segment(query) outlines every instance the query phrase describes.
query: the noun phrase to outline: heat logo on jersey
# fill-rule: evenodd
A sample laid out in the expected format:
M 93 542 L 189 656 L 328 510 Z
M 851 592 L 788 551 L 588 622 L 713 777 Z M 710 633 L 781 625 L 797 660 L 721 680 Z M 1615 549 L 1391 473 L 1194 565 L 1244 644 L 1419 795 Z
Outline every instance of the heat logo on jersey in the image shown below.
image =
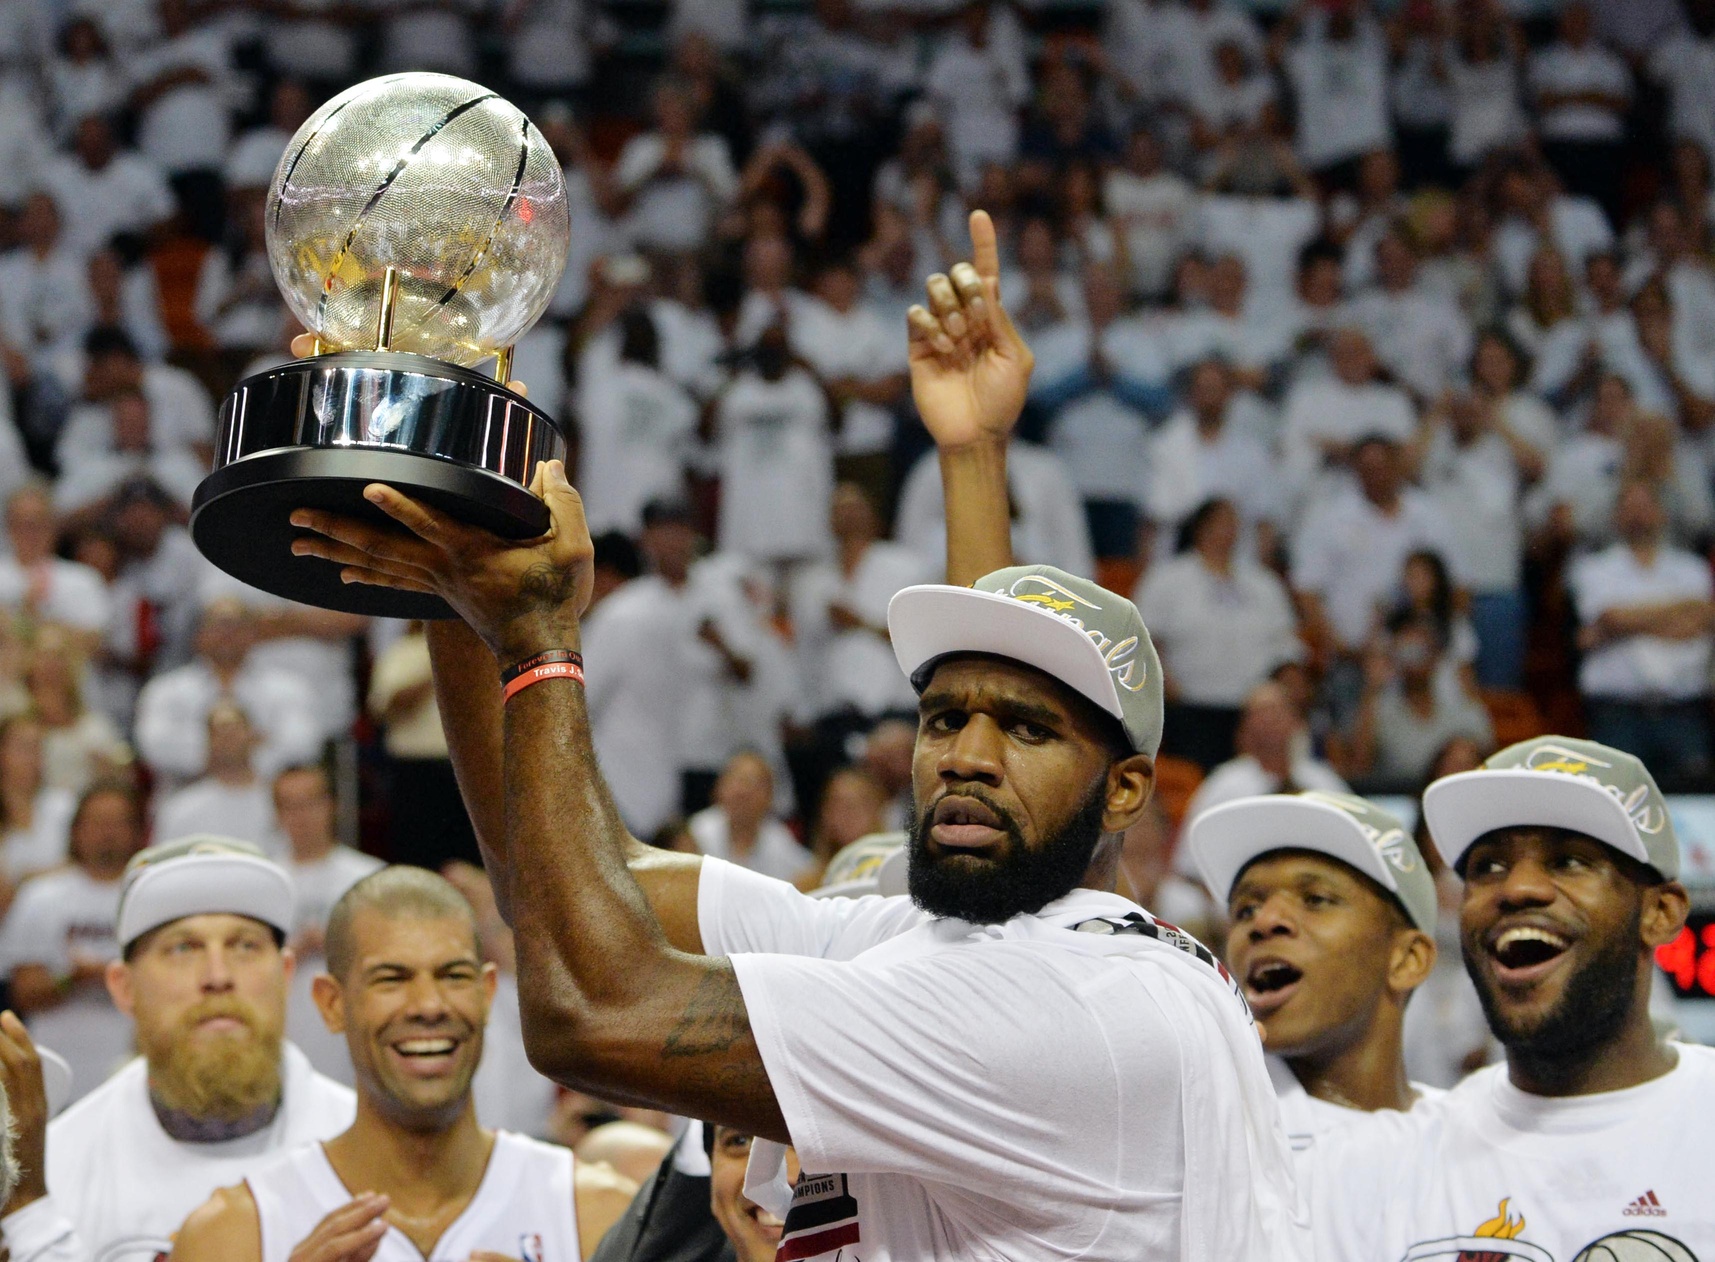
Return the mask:
M 1524 1214 L 1511 1212 L 1511 1198 L 1501 1198 L 1495 1216 L 1477 1227 L 1470 1235 L 1431 1240 L 1410 1246 L 1400 1262 L 1427 1262 L 1431 1259 L 1446 1259 L 1450 1262 L 1503 1262 L 1507 1259 L 1526 1259 L 1530 1262 L 1557 1262 L 1548 1250 L 1523 1238 L 1528 1223 Z M 1604 1236 L 1579 1250 L 1568 1262 L 1700 1262 L 1696 1254 L 1682 1242 L 1655 1230 L 1631 1229 Z

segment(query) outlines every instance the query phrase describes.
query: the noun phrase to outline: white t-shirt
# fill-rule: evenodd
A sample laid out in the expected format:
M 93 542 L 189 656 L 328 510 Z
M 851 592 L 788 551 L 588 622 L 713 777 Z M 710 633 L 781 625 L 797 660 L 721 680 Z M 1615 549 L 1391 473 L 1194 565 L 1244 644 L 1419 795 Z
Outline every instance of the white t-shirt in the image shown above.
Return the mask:
M 697 629 L 710 610 L 695 582 L 675 590 L 658 576 L 646 576 L 627 583 L 603 601 L 590 615 L 583 628 L 588 704 L 594 747 L 621 815 L 637 836 L 649 837 L 679 811 L 681 773 L 697 753 L 686 734 L 687 718 L 712 710 L 721 665 L 713 648 L 698 639 Z
M 105 583 L 99 573 L 84 564 L 51 557 L 28 572 L 10 557 L 0 558 L 0 606 L 18 608 L 33 599 L 38 614 L 45 620 L 86 631 L 100 631 L 105 628 L 112 613 Z
M 1140 935 L 1110 931 L 1142 910 L 1120 896 L 1082 889 L 998 926 L 930 918 L 904 897 L 817 900 L 729 865 L 705 860 L 699 890 L 699 921 L 706 950 L 732 959 L 756 1040 L 804 1171 L 785 1222 L 784 1257 L 918 1260 L 929 1257 L 1198 1259 L 1300 1256 L 1288 1154 L 1256 1035 L 1223 970 L 1201 946 Z M 1101 918 L 1109 933 L 1074 931 Z
M 1561 253 L 1573 276 L 1582 276 L 1589 255 L 1613 248 L 1614 232 L 1600 206 L 1586 198 L 1562 195 L 1554 198 L 1548 209 L 1551 242 Z M 1530 259 L 1540 243 L 1538 231 L 1530 222 L 1514 216 L 1505 219 L 1497 225 L 1491 247 L 1491 256 L 1498 266 L 1503 284 L 1509 293 L 1520 294 L 1525 290 Z
M 1500 56 L 1483 62 L 1467 61 L 1455 51 L 1446 56 L 1447 77 L 1452 93 L 1452 117 L 1448 151 L 1453 161 L 1463 165 L 1476 164 L 1485 154 L 1518 140 L 1527 130 L 1527 121 L 1519 101 L 1518 74 L 1511 60 Z
M 231 114 L 226 97 L 229 91 L 230 55 L 225 32 L 212 25 L 186 31 L 126 60 L 130 81 L 139 89 L 168 74 L 187 71 L 201 73 L 208 81 L 182 83 L 157 96 L 141 114 L 138 136 L 139 148 L 162 170 L 172 175 L 195 170 L 219 170 L 224 162 L 230 136 Z
M 154 836 L 162 842 L 198 833 L 210 833 L 250 842 L 280 858 L 281 850 L 271 789 L 261 777 L 242 785 L 227 784 L 212 777 L 205 777 L 163 797 L 154 810 Z
M 1715 40 L 1697 38 L 1687 30 L 1667 36 L 1651 53 L 1648 62 L 1649 73 L 1666 85 L 1670 96 L 1669 131 L 1676 137 L 1688 138 L 1701 144 L 1706 153 L 1715 151 Z
M 1189 704 L 1238 708 L 1252 688 L 1283 662 L 1299 660 L 1303 651 L 1296 635 L 1296 619 L 1287 590 L 1276 575 L 1254 562 L 1235 560 L 1230 578 L 1216 575 L 1193 550 L 1151 567 L 1134 598 L 1162 656 L 1165 676 L 1176 687 L 1179 700 Z
M 1476 594 L 1518 591 L 1522 580 L 1522 517 L 1519 502 L 1521 479 L 1511 448 L 1500 435 L 1490 433 L 1463 447 L 1455 443 L 1447 429 L 1438 430 L 1429 447 L 1421 476 L 1426 490 L 1439 505 L 1449 525 L 1456 549 L 1464 559 L 1469 587 Z
M 986 162 L 1011 162 L 1016 156 L 1019 137 L 1018 109 L 1028 98 L 1030 86 L 1027 72 L 1021 60 L 992 40 L 982 48 L 973 47 L 961 32 L 945 36 L 923 75 L 939 117 L 945 120 L 946 144 L 960 182 L 968 187 Z
M 760 827 L 752 850 L 745 856 L 736 856 L 731 843 L 730 826 L 724 811 L 718 806 L 710 806 L 693 814 L 687 822 L 688 828 L 700 852 L 782 881 L 793 881 L 810 866 L 810 854 L 796 839 L 786 825 L 776 819 L 766 819 Z
M 1021 564 L 1045 563 L 1085 576 L 1094 574 L 1093 552 L 1083 508 L 1064 466 L 1054 454 L 1034 444 L 1016 440 L 1008 446 L 1007 465 L 1009 489 L 1019 515 L 1013 526 L 1014 551 Z M 898 541 L 914 549 L 933 565 L 944 560 L 946 536 L 944 496 L 936 455 L 932 452 L 922 456 L 907 477 L 900 494 L 895 531 Z
M 1212 256 L 1233 252 L 1244 260 L 1253 291 L 1252 302 L 1262 306 L 1289 303 L 1298 254 L 1321 231 L 1321 209 L 1315 201 L 1302 198 L 1283 199 L 1226 195 L 1202 197 L 1198 210 L 1198 231 L 1201 245 Z
M 1579 687 L 1584 696 L 1628 701 L 1683 700 L 1708 694 L 1711 651 L 1715 638 L 1708 635 L 1682 640 L 1636 634 L 1613 641 L 1584 654 L 1579 671 Z M 1715 599 L 1715 588 L 1707 562 L 1691 553 L 1663 546 L 1647 568 L 1623 541 L 1575 562 L 1568 580 L 1580 621 L 1588 624 L 1608 609 L 1685 600 Z
M 1334 377 L 1300 381 L 1288 392 L 1283 405 L 1280 446 L 1286 479 L 1298 497 L 1325 500 L 1352 482 L 1346 471 L 1326 468 L 1325 442 L 1346 446 L 1365 436 L 1382 435 L 1402 445 L 1410 442 L 1416 430 L 1416 414 L 1408 396 L 1399 388 L 1375 382 L 1354 386 Z
M 82 868 L 70 866 L 29 879 L 19 891 L 0 937 L 0 950 L 8 974 L 23 964 L 41 965 L 55 978 L 67 976 L 79 962 L 107 963 L 121 955 L 114 930 L 119 905 L 120 881 L 96 882 Z M 88 982 L 55 1006 L 30 1015 L 26 1021 L 34 1039 L 62 1053 L 72 1066 L 74 1098 L 95 1089 L 132 1051 L 132 1021 L 115 1007 L 105 987 Z
M 61 244 L 42 259 L 26 248 L 17 248 L 0 256 L 0 330 L 13 348 L 33 359 L 48 359 L 67 351 L 73 351 L 94 320 L 93 300 L 89 290 L 85 258 Z
M 382 861 L 344 845 L 336 845 L 328 854 L 313 862 L 301 863 L 288 859 L 284 865 L 292 876 L 295 895 L 294 933 L 313 927 L 324 932 L 333 905 L 355 883 L 383 866 Z M 329 1033 L 311 996 L 311 983 L 327 966 L 322 953 L 301 952 L 288 996 L 287 1035 L 304 1052 L 317 1072 L 349 1085 L 354 1078 L 345 1037 Z
M 1366 642 L 1381 617 L 1380 606 L 1391 602 L 1400 582 L 1405 560 L 1415 550 L 1431 550 L 1441 555 L 1456 585 L 1464 582 L 1462 560 L 1446 516 L 1424 492 L 1409 488 L 1401 491 L 1395 513 L 1387 515 L 1353 487 L 1311 511 L 1298 534 L 1293 550 L 1292 587 L 1320 596 L 1335 633 L 1346 647 L 1360 647 Z
M 76 807 L 77 795 L 68 789 L 43 786 L 34 798 L 30 828 L 9 830 L 0 840 L 0 868 L 7 880 L 16 883 L 24 878 L 57 867 L 67 860 L 70 822 Z
M 210 445 L 214 441 L 216 420 L 213 404 L 206 388 L 189 371 L 169 365 L 150 363 L 143 367 L 141 390 L 149 406 L 151 443 L 157 448 L 192 449 L 200 445 Z M 110 407 L 104 404 L 86 404 L 75 407 L 56 441 L 55 457 L 62 469 L 72 469 L 92 452 L 110 452 L 113 448 L 113 431 Z
M 685 467 L 692 455 L 696 436 L 697 408 L 685 390 L 663 373 L 644 364 L 621 360 L 580 385 L 579 414 L 581 438 L 577 483 L 584 500 L 588 523 L 592 533 L 615 529 L 634 534 L 641 528 L 643 508 L 653 499 L 683 495 Z
M 1159 525 L 1175 526 L 1204 501 L 1218 496 L 1233 501 L 1247 529 L 1264 520 L 1278 523 L 1283 518 L 1287 499 L 1279 484 L 1277 460 L 1262 437 L 1244 421 L 1243 409 L 1234 403 L 1212 441 L 1206 441 L 1189 409 L 1178 411 L 1154 435 L 1146 471 L 1144 499 L 1149 517 Z
M 1481 1070 L 1439 1099 L 1424 1102 L 1408 1113 L 1377 1113 L 1355 1117 L 1332 1142 L 1316 1147 L 1310 1182 L 1317 1256 L 1327 1262 L 1383 1262 L 1470 1258 L 1523 1258 L 1538 1262 L 1702 1258 L 1715 1240 L 1715 1177 L 1705 1149 L 1715 1118 L 1715 1049 L 1675 1044 L 1680 1063 L 1666 1075 L 1628 1090 L 1559 1098 L 1533 1097 L 1512 1085 L 1504 1064 Z
M 1465 373 L 1474 342 L 1471 327 L 1454 304 L 1415 287 L 1397 294 L 1378 288 L 1358 297 L 1349 305 L 1350 322 L 1366 331 L 1381 361 L 1390 369 L 1394 377 L 1423 399 L 1435 399 Z
M 1197 189 L 1180 175 L 1166 170 L 1144 177 L 1118 167 L 1104 177 L 1103 200 L 1109 215 L 1125 236 L 1132 273 L 1132 288 L 1152 298 L 1166 293 L 1174 266 L 1193 234 L 1198 201 Z
M 752 372 L 739 375 L 716 405 L 715 426 L 722 485 L 717 534 L 720 548 L 758 559 L 810 558 L 828 553 L 831 543 L 828 520 L 833 481 L 833 448 L 827 400 L 819 383 L 803 369 L 791 368 L 780 380 L 771 382 Z
M 1387 95 L 1388 53 L 1385 34 L 1375 20 L 1361 16 L 1350 38 L 1335 41 L 1326 34 L 1327 17 L 1313 10 L 1304 35 L 1286 54 L 1285 68 L 1298 102 L 1297 138 L 1300 155 L 1307 167 L 1320 169 L 1389 145 L 1390 135 Z
M 1337 1132 L 1355 1119 L 1366 1116 L 1366 1111 L 1332 1103 L 1310 1095 L 1298 1080 L 1289 1066 L 1280 1056 L 1269 1055 L 1265 1060 L 1279 1100 L 1284 1126 L 1302 1181 L 1316 1157 L 1315 1146 L 1333 1135 L 1332 1142 L 1338 1142 Z M 1410 1086 L 1417 1094 L 1414 1108 L 1445 1093 L 1439 1089 L 1414 1082 Z
M 661 174 L 661 168 L 667 154 L 666 141 L 660 133 L 650 132 L 635 136 L 623 147 L 612 176 L 619 187 L 637 196 L 624 222 L 627 233 L 638 246 L 672 250 L 695 249 L 704 244 L 716 213 L 737 190 L 738 182 L 725 139 L 715 133 L 696 135 L 686 147 L 679 173 Z
M 885 626 L 888 602 L 903 587 L 939 580 L 939 570 L 914 550 L 882 540 L 868 546 L 849 578 L 838 562 L 818 562 L 797 575 L 791 589 L 794 634 L 811 714 L 829 714 L 849 706 L 866 715 L 878 715 L 888 710 L 915 709 L 916 697 L 885 637 L 868 628 Z M 869 627 L 838 630 L 831 624 L 829 610 L 837 604 L 857 614 Z
M 813 296 L 794 307 L 786 326 L 791 345 L 827 382 L 849 377 L 868 384 L 907 372 L 907 341 L 904 329 L 872 303 L 860 302 L 844 313 Z M 891 410 L 875 403 L 854 399 L 845 403 L 836 449 L 847 454 L 883 452 L 890 450 L 894 435 L 894 418 Z
M 559 1093 L 558 1085 L 543 1076 L 531 1065 L 523 1037 L 517 979 L 513 974 L 500 971 L 484 1034 L 482 1058 L 472 1081 L 472 1096 L 478 1116 L 485 1125 L 538 1136 L 546 1131 Z
M 581 1258 L 573 1182 L 574 1156 L 569 1149 L 499 1130 L 477 1189 L 467 1205 L 439 1237 L 432 1252 L 433 1258 L 464 1258 L 477 1251 L 512 1256 L 520 1251 L 530 1261 Z M 244 1178 L 258 1208 L 262 1262 L 285 1262 L 328 1213 L 348 1203 L 353 1196 L 327 1158 L 323 1144 L 311 1142 L 261 1171 Z M 378 1262 L 423 1262 L 423 1253 L 398 1227 L 390 1224 L 372 1256 Z
M 138 700 L 135 735 L 138 752 L 158 775 L 188 779 L 204 772 L 207 762 L 207 715 L 216 703 L 226 698 L 242 708 L 261 739 L 254 761 L 258 772 L 266 778 L 295 763 L 314 761 L 325 739 L 312 690 L 299 678 L 283 670 L 246 663 L 234 679 L 230 696 L 223 698 L 222 687 L 212 670 L 201 659 L 153 678 L 142 690 Z
M 1559 41 L 1531 54 L 1527 78 L 1531 89 L 1536 95 L 1598 93 L 1628 101 L 1632 94 L 1631 76 L 1622 58 L 1593 40 L 1580 49 Z M 1616 142 L 1624 138 L 1624 113 L 1605 106 L 1577 103 L 1541 109 L 1538 126 L 1543 138 L 1551 141 Z
M 76 156 L 62 155 L 49 160 L 42 169 L 41 185 L 57 202 L 63 226 L 63 245 L 86 256 L 100 250 L 118 232 L 145 232 L 173 214 L 177 204 L 159 167 L 135 154 L 119 153 L 98 171 L 86 167 Z
M 273 1156 L 306 1143 L 331 1138 L 350 1126 L 356 1114 L 352 1091 L 315 1073 L 299 1050 L 286 1042 L 282 1048 L 283 1101 L 273 1121 L 264 1129 L 239 1139 L 215 1143 L 185 1143 L 172 1139 L 161 1126 L 148 1097 L 146 1061 L 137 1057 L 97 1090 L 50 1123 L 46 1142 L 49 1196 L 0 1221 L 15 1262 L 51 1258 L 58 1262 L 151 1262 L 170 1251 L 172 1237 L 187 1216 L 219 1188 L 237 1183 Z

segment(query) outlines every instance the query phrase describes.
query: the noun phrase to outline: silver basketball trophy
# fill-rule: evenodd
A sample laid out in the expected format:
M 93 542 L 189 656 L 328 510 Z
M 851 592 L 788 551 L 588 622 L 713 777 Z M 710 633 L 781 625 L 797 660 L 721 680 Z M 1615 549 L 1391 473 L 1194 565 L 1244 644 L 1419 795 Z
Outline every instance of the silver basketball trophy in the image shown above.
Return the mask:
M 293 313 L 316 338 L 315 354 L 248 377 L 227 396 L 220 413 L 214 470 L 195 493 L 190 529 L 201 552 L 222 569 L 256 587 L 325 609 L 408 618 L 449 617 L 452 613 L 438 597 L 341 582 L 337 564 L 291 554 L 293 509 L 317 508 L 398 527 L 361 497 L 364 485 L 382 481 L 457 518 L 507 537 L 530 538 L 546 530 L 549 514 L 527 487 L 538 461 L 564 457 L 565 439 L 555 420 L 507 387 L 513 345 L 540 317 L 559 284 L 571 236 L 562 170 L 546 141 L 520 110 L 481 85 L 445 75 L 408 72 L 367 81 L 331 99 L 297 131 L 275 172 L 267 197 L 267 246 L 275 279 Z M 493 377 L 476 370 L 493 360 Z

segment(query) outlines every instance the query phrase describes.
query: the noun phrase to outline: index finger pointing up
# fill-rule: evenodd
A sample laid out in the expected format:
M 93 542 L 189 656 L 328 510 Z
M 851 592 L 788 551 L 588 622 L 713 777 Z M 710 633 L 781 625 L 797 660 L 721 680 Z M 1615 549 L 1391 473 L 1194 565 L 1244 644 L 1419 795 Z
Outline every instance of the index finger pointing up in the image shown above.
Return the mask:
M 972 243 L 972 260 L 977 271 L 985 280 L 999 281 L 1000 267 L 996 232 L 992 219 L 984 209 L 973 210 L 969 219 L 969 230 Z

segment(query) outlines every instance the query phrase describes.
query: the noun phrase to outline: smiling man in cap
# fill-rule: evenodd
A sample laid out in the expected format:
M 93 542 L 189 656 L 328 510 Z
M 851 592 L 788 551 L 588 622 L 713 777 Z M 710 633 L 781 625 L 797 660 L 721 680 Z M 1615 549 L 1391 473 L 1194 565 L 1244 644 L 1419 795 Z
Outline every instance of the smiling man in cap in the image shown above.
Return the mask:
M 780 1256 L 795 1259 L 1039 1258 L 1053 1255 L 1203 1262 L 1305 1258 L 1286 1143 L 1250 1013 L 1208 950 L 1113 892 L 1121 836 L 1147 809 L 1162 715 L 1161 669 L 1135 606 L 1086 580 L 1046 568 L 1007 566 L 1004 442 L 1024 397 L 1031 357 L 1001 308 L 994 226 L 979 212 L 971 221 L 977 261 L 930 280 L 931 312 L 914 310 L 911 353 L 916 403 L 944 452 L 952 576 L 983 575 L 974 587 L 916 586 L 894 597 L 888 623 L 897 660 L 920 694 L 907 898 L 818 899 L 721 861 L 649 850 L 626 833 L 594 760 L 577 653 L 592 553 L 579 499 L 554 463 L 535 482 L 553 517 L 547 536 L 511 544 L 441 517 L 379 485 L 365 492 L 416 537 L 304 512 L 293 519 L 318 533 L 295 548 L 340 563 L 351 580 L 440 591 L 466 621 L 430 631 L 439 697 L 470 811 L 519 941 L 524 1030 L 534 1063 L 569 1085 L 711 1120 L 752 1136 L 777 1159 L 791 1142 L 806 1168 L 794 1192 L 753 1159 L 751 1198 L 784 1221 Z M 963 530 L 973 490 L 980 522 Z M 976 554 L 1001 562 L 967 569 Z
M 1210 809 L 1193 820 L 1185 839 L 1210 891 L 1225 901 L 1229 920 L 1225 957 L 1267 1036 L 1270 1066 L 1293 1150 L 1305 1155 L 1320 1135 L 1348 1121 L 1355 1110 L 1408 1109 L 1434 1091 L 1408 1082 L 1402 1054 L 1405 1004 L 1435 966 L 1436 885 L 1414 840 L 1396 818 L 1361 797 L 1315 792 L 1242 798 Z
M 315 1073 L 283 1035 L 287 990 L 294 962 L 283 942 L 292 925 L 293 892 L 289 876 L 247 842 L 196 835 L 142 851 L 128 864 L 116 923 L 123 957 L 109 966 L 107 984 L 116 1004 L 135 1019 L 140 1056 L 46 1127 L 44 1164 L 41 1131 L 21 1136 L 22 1179 L 0 1223 L 12 1261 L 148 1262 L 171 1249 L 172 1232 L 216 1187 L 233 1182 L 280 1150 L 311 1140 L 331 1137 L 349 1125 L 356 1109 L 351 1091 Z M 23 1035 L 2 1027 L 7 1064 L 33 1055 Z M 20 1076 L 7 1072 L 9 1091 Z
M 1483 1241 L 1505 1240 L 1508 1254 L 1555 1260 L 1715 1257 L 1715 1167 L 1707 1156 L 1708 1135 L 1715 1130 L 1715 1050 L 1668 1041 L 1652 1026 L 1647 1007 L 1656 950 L 1680 933 L 1689 907 L 1668 807 L 1645 765 L 1629 754 L 1588 741 L 1549 736 L 1514 745 L 1493 755 L 1482 768 L 1437 780 L 1425 793 L 1424 809 L 1434 841 L 1464 880 L 1460 933 L 1465 962 L 1507 1062 L 1477 1072 L 1451 1091 L 1406 1113 L 1360 1117 L 1317 1151 L 1312 1176 L 1318 1256 L 1334 1261 L 1491 1255 Z

